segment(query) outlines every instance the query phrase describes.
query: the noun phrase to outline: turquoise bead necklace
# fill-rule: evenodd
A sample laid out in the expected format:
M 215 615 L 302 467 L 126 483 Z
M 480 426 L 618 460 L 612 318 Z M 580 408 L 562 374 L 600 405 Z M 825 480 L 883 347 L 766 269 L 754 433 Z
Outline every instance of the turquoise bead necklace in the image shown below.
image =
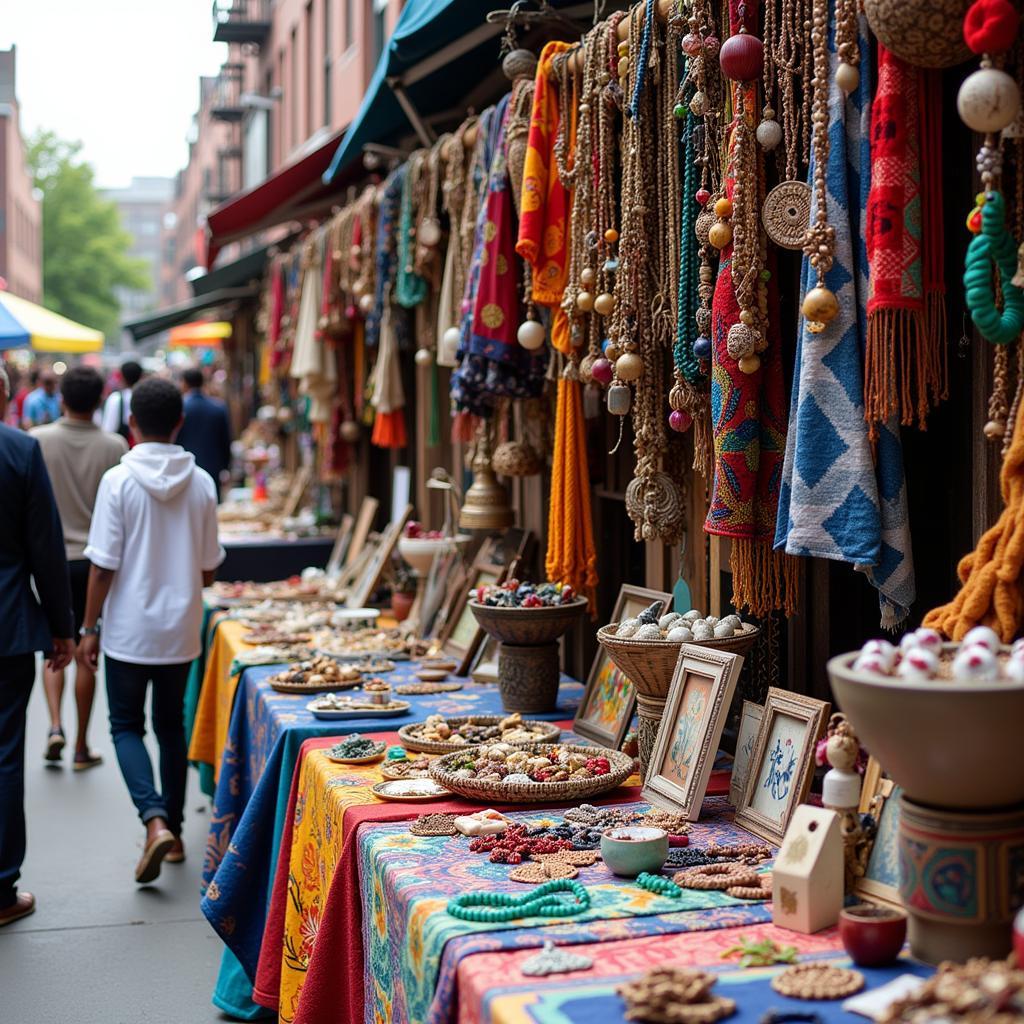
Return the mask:
M 682 888 L 663 876 L 643 872 L 636 877 L 637 885 L 657 895 L 661 895 L 672 898 L 680 898 L 683 892 Z
M 507 922 L 519 918 L 535 916 L 554 917 L 573 915 L 586 911 L 591 905 L 591 896 L 583 885 L 571 879 L 556 879 L 543 884 L 531 892 L 519 897 L 506 893 L 469 893 L 461 895 L 450 901 L 447 908 L 449 914 L 459 919 L 481 923 Z M 568 901 L 560 897 L 562 893 L 570 894 L 576 902 Z

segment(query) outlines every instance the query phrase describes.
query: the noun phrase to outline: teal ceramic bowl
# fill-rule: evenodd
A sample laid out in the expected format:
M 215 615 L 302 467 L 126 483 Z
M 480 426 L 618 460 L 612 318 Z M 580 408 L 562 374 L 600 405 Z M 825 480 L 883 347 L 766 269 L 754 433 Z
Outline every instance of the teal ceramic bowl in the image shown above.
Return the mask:
M 668 855 L 669 845 L 668 835 L 663 829 L 641 826 L 621 826 L 608 829 L 602 833 L 600 846 L 602 859 L 614 875 L 625 877 L 635 877 L 643 872 L 656 872 L 661 869 Z

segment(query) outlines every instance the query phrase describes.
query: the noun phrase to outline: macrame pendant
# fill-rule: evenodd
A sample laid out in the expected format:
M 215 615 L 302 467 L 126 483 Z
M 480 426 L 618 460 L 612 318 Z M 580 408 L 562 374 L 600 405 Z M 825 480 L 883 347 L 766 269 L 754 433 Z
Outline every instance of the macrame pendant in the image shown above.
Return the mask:
M 543 976 L 555 973 L 564 973 L 591 969 L 593 965 L 592 958 L 558 949 L 551 940 L 547 940 L 539 953 L 523 961 L 520 967 L 520 972 L 528 976 Z
M 812 189 L 803 181 L 783 181 L 768 193 L 762 207 L 761 219 L 768 237 L 778 246 L 791 250 L 800 250 L 803 246 L 810 222 Z

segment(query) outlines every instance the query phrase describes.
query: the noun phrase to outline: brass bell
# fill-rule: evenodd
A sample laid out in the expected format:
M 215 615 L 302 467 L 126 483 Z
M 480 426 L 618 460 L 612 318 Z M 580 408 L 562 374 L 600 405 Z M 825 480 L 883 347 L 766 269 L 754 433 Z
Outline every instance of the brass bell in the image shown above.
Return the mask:
M 501 530 L 513 525 L 514 517 L 506 489 L 497 481 L 492 466 L 489 445 L 482 438 L 473 461 L 474 480 L 466 493 L 459 517 L 459 527 L 468 530 L 494 531 Z

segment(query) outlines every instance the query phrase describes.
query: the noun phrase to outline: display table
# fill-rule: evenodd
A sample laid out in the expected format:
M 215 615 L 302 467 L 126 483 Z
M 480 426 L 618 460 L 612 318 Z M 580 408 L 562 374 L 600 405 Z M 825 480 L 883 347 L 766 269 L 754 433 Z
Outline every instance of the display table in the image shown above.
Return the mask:
M 226 581 L 243 580 L 257 582 L 268 582 L 285 579 L 299 574 L 307 567 L 325 568 L 334 545 L 334 535 L 308 538 L 257 537 L 235 538 L 222 538 L 221 542 L 227 555 L 217 570 L 216 579 Z

